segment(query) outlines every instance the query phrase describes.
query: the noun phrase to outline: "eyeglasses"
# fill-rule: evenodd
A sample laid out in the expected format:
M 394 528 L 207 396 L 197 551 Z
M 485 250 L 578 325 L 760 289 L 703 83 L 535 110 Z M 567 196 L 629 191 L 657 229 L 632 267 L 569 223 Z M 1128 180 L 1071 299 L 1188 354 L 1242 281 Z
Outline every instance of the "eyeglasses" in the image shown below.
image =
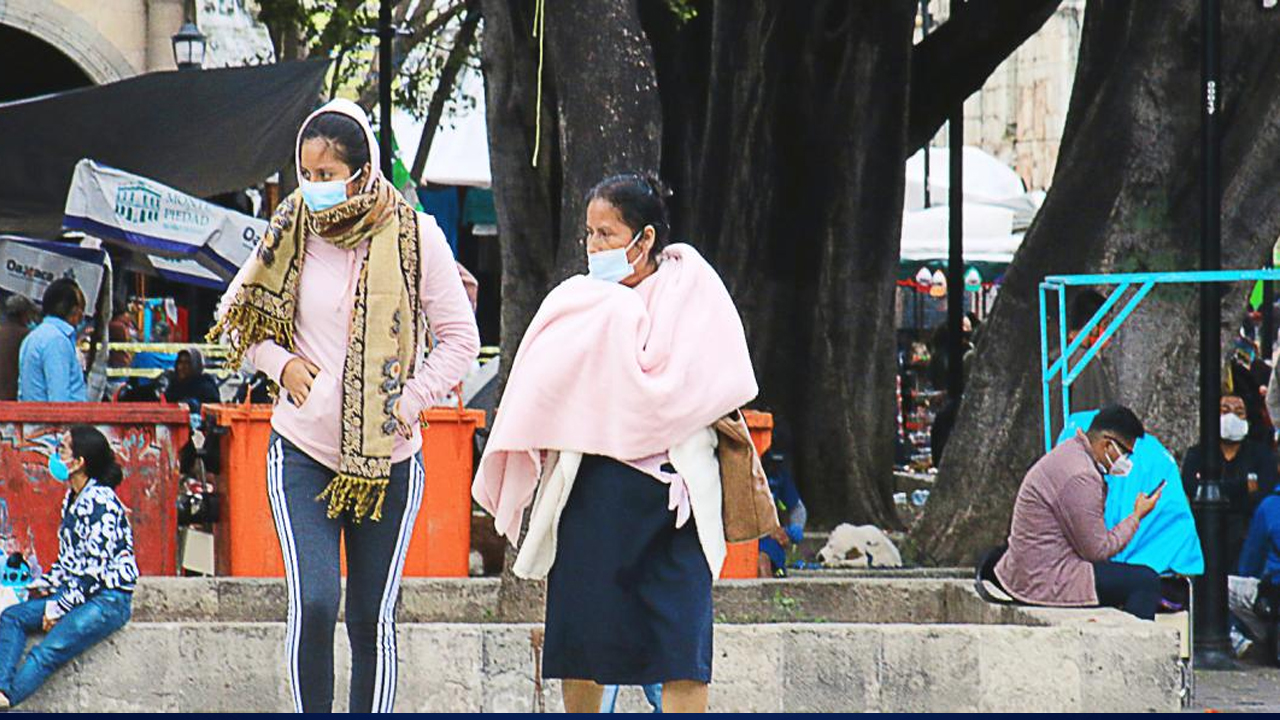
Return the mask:
M 1134 451 L 1133 447 L 1125 445 L 1123 442 L 1113 437 L 1106 438 L 1120 449 L 1124 456 L 1132 455 Z

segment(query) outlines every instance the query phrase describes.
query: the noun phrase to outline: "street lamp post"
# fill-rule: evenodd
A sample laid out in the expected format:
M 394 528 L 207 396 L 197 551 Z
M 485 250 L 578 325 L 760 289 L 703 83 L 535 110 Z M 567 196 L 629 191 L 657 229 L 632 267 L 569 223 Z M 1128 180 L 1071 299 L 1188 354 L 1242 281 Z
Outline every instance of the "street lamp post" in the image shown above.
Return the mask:
M 963 101 L 957 105 L 949 122 L 949 165 L 948 180 L 949 240 L 947 278 L 947 300 L 948 316 L 947 320 L 948 358 L 947 399 L 949 403 L 959 403 L 963 391 L 964 379 L 962 329 L 964 310 L 963 198 Z
M 923 189 L 923 207 L 927 209 L 931 207 L 930 173 L 931 167 L 930 150 L 931 140 L 926 139 L 923 154 L 923 172 L 924 176 Z M 929 0 L 920 0 L 921 26 L 921 43 L 927 37 L 931 30 L 932 18 L 929 7 Z
M 1262 313 L 1259 331 L 1260 338 L 1260 350 L 1263 361 L 1269 364 L 1272 358 L 1275 336 L 1275 328 L 1272 310 L 1275 299 L 1273 282 L 1268 280 L 1262 282 Z M 1276 268 L 1273 257 L 1268 257 L 1265 266 L 1271 269 Z
M 171 38 L 175 63 L 179 70 L 198 70 L 203 66 L 206 48 L 206 38 L 192 21 L 186 21 L 181 27 Z
M 1220 296 L 1214 284 L 1204 283 L 1200 288 L 1200 440 L 1202 467 L 1194 502 L 1195 517 L 1205 556 L 1205 572 L 1197 581 L 1195 611 L 1197 666 L 1211 668 L 1234 668 L 1227 628 L 1228 616 L 1225 548 L 1223 544 L 1227 501 L 1222 493 L 1219 445 L 1219 407 L 1221 376 L 1221 324 Z M 1219 70 L 1220 10 L 1218 0 L 1201 0 L 1202 40 L 1202 81 L 1201 115 L 1202 185 L 1201 270 L 1210 271 L 1221 269 L 1220 244 L 1221 187 L 1219 173 L 1219 147 L 1218 112 L 1221 93 Z
M 948 122 L 949 168 L 948 174 L 949 240 L 947 277 L 948 287 L 948 379 L 947 397 L 949 403 L 959 403 L 964 387 L 963 348 L 961 332 L 964 315 L 964 299 L 963 214 L 964 191 L 963 172 L 964 116 L 964 102 L 962 98 L 956 105 Z M 954 19 L 967 9 L 964 2 L 952 1 L 950 19 Z
M 392 25 L 391 0 L 381 0 L 379 14 L 379 103 L 381 134 L 380 153 L 380 164 L 383 174 L 389 181 L 393 180 L 393 155 L 392 110 L 393 50 L 392 46 L 395 33 Z

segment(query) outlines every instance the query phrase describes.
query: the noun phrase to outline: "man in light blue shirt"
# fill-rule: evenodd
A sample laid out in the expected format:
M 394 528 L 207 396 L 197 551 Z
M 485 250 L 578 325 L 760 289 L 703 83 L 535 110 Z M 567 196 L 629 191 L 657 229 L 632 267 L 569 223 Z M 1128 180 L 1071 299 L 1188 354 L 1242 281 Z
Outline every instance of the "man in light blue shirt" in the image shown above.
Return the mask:
M 42 302 L 45 317 L 42 323 L 32 330 L 23 341 L 19 354 L 19 379 L 18 400 L 33 402 L 83 402 L 87 399 L 83 368 L 76 349 L 77 325 L 83 320 L 86 306 L 84 295 L 74 280 L 65 278 L 54 281 L 46 290 Z

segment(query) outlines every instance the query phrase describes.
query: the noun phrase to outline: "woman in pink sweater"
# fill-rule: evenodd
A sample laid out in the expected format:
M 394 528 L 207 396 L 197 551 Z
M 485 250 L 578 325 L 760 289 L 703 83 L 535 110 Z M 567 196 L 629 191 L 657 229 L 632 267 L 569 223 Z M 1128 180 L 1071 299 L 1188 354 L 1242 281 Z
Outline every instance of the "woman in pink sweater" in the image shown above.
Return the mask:
M 662 183 L 652 176 L 628 173 L 604 179 L 588 193 L 582 246 L 589 274 L 568 279 L 546 296 L 521 341 L 473 487 L 473 498 L 495 517 L 498 531 L 515 542 L 526 506 L 533 505 L 513 571 L 519 577 L 546 578 L 547 593 L 543 677 L 562 679 L 565 707 L 571 712 L 597 712 L 605 685 L 662 685 L 665 712 L 706 711 L 713 659 L 712 580 L 719 575 L 726 553 L 715 422 L 755 398 L 758 390 L 740 316 L 718 273 L 690 244 L 667 244 L 670 228 Z
M 324 106 L 304 122 L 296 149 L 300 189 L 281 202 L 254 257 L 242 268 L 224 297 L 212 336 L 226 336 L 233 348 L 233 364 L 245 358 L 282 388 L 274 408 L 267 463 L 268 491 L 285 563 L 289 606 L 286 644 L 295 709 L 306 712 L 331 712 L 333 692 L 333 637 L 340 591 L 339 541 L 345 539 L 348 572 L 346 623 L 352 651 L 351 712 L 391 712 L 395 694 L 397 654 L 394 616 L 400 577 L 424 485 L 418 417 L 422 409 L 443 399 L 468 371 L 478 352 L 479 339 L 471 307 L 444 235 L 430 216 L 415 212 L 376 168 L 377 145 L 362 109 L 339 99 Z M 434 350 L 424 358 L 429 335 L 435 338 Z

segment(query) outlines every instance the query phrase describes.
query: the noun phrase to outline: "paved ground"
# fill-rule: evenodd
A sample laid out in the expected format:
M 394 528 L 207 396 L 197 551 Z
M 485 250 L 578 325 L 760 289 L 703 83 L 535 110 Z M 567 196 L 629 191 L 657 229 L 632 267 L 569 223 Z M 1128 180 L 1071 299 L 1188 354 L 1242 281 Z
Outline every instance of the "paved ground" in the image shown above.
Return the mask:
M 1280 668 L 1254 665 L 1242 665 L 1239 671 L 1196 671 L 1196 698 L 1189 712 L 1280 712 Z

